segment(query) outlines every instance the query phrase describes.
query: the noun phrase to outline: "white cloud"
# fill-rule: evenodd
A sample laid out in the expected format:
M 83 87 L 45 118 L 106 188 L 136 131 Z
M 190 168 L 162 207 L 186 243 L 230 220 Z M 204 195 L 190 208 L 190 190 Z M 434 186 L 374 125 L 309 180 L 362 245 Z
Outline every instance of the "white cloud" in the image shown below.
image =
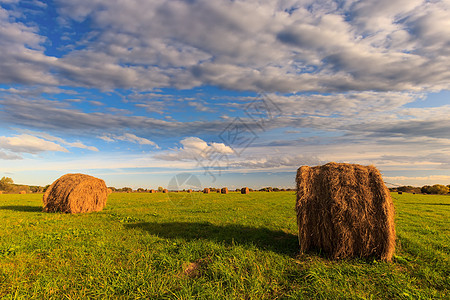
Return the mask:
M 403 0 L 399 1 L 319 1 L 224 1 L 220 0 L 176 1 L 171 0 L 151 1 L 137 1 L 81 0 L 77 1 L 59 0 L 55 2 L 59 20 L 70 28 L 71 22 L 81 22 L 89 18 L 91 29 L 80 40 L 68 42 L 75 48 L 59 58 L 49 56 L 44 53 L 45 37 L 40 35 L 38 26 L 19 22 L 14 18 L 14 14 L 27 14 L 22 11 L 0 9 L 0 39 L 3 58 L 0 64 L 1 82 L 85 86 L 104 89 L 131 88 L 146 90 L 161 87 L 186 88 L 208 84 L 236 90 L 260 90 L 277 92 L 370 90 L 399 91 L 405 90 L 422 91 L 426 89 L 448 89 L 450 76 L 449 48 L 450 36 L 450 4 L 446 1 Z
M 17 131 L 37 137 L 39 137 L 49 141 L 55 142 L 71 147 L 85 149 L 92 151 L 98 152 L 99 151 L 96 147 L 84 145 L 83 143 L 78 141 L 76 142 L 68 142 L 64 139 L 53 136 L 44 132 L 39 132 L 30 130 L 26 130 L 18 129 Z
M 1 151 L 0 152 L 0 159 L 3 160 L 18 160 L 22 159 L 22 157 L 16 154 L 12 153 L 8 153 Z
M 142 145 L 150 145 L 159 148 L 157 144 L 154 142 L 145 138 L 139 137 L 133 134 L 129 133 L 125 133 L 122 135 L 117 135 L 111 134 L 98 137 L 103 140 L 108 142 L 119 141 L 125 141 L 134 143 Z
M 225 155 L 230 155 L 234 153 L 234 150 L 222 143 L 217 143 L 213 142 L 209 144 L 203 140 L 197 137 L 187 137 L 180 141 L 182 147 L 154 155 L 154 158 L 163 160 L 174 161 L 182 160 L 209 159 L 218 155 L 220 156 Z
M 69 152 L 67 149 L 57 144 L 31 135 L 26 134 L 22 134 L 12 137 L 0 136 L 0 149 L 4 149 L 10 151 L 14 153 L 25 153 L 36 154 L 47 151 L 65 152 Z
M 272 169 L 282 167 L 293 167 L 297 168 L 304 165 L 313 166 L 325 163 L 316 156 L 308 155 L 303 155 L 281 154 L 277 154 L 270 156 L 266 156 L 258 158 L 247 157 L 242 161 L 238 161 L 228 164 L 235 168 L 266 169 L 269 171 Z

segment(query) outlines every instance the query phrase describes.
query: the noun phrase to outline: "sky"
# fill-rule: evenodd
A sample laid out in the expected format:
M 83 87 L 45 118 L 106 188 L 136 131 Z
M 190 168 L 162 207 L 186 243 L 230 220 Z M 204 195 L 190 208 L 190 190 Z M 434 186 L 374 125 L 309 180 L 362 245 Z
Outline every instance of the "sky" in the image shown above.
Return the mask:
M 10 177 L 18 184 L 47 185 L 66 173 L 84 173 L 104 179 L 108 186 L 142 188 L 166 187 L 178 174 L 188 174 L 203 187 L 294 187 L 296 169 L 303 165 L 320 165 L 332 161 L 377 166 L 388 184 L 401 185 L 450 184 L 450 1 L 388 0 L 337 1 L 251 0 L 62 0 L 40 1 L 0 0 L 0 176 Z

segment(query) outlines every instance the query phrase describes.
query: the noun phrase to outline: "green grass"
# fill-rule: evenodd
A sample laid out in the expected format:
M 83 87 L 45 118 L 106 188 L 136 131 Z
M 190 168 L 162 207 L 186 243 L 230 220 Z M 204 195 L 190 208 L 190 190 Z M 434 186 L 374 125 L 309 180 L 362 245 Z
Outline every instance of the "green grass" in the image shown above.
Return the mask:
M 107 206 L 102 212 L 76 215 L 41 212 L 41 195 L 0 195 L 0 299 L 84 299 L 88 298 L 151 299 L 428 299 L 450 299 L 450 240 L 450 196 L 402 195 L 393 194 L 396 210 L 397 249 L 392 264 L 369 259 L 330 260 L 320 253 L 298 254 L 294 208 L 295 196 L 293 192 L 266 193 L 255 192 L 248 195 L 233 193 L 227 195 L 194 193 L 192 198 L 185 193 L 161 194 L 111 194 Z M 183 271 L 193 262 L 198 267 L 197 271 L 187 276 Z

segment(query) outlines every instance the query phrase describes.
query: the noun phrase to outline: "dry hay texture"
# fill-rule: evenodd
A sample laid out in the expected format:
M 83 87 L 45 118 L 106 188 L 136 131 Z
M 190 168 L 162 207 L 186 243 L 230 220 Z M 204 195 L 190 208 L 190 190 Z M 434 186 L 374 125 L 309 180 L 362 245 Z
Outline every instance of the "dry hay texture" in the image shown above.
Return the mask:
M 3 194 L 3 191 L 0 191 L 0 195 Z
M 20 191 L 19 194 L 26 194 L 26 191 Z
M 156 190 L 152 189 L 148 192 L 151 193 L 156 193 Z
M 105 207 L 108 195 L 108 191 L 104 181 L 100 179 L 87 175 L 81 174 L 66 174 L 55 181 L 47 190 L 43 197 L 43 201 L 44 205 L 43 210 L 47 212 L 81 213 L 96 211 L 100 211 Z
M 204 188 L 203 193 L 208 194 L 210 193 L 210 189 L 208 188 Z
M 228 188 L 227 187 L 223 187 L 221 190 L 221 194 L 228 194 Z
M 168 189 L 164 189 L 163 192 L 164 193 L 168 193 Z
M 249 194 L 249 188 L 247 187 L 245 187 L 241 189 L 241 194 Z
M 303 166 L 298 169 L 296 178 L 297 184 L 297 200 L 296 207 L 300 249 L 301 253 L 311 249 L 320 249 L 335 259 L 351 257 L 366 257 L 373 256 L 389 262 L 392 258 L 395 246 L 394 207 L 389 191 L 385 185 L 379 171 L 373 166 L 365 166 L 353 164 L 332 163 L 321 166 L 313 167 Z

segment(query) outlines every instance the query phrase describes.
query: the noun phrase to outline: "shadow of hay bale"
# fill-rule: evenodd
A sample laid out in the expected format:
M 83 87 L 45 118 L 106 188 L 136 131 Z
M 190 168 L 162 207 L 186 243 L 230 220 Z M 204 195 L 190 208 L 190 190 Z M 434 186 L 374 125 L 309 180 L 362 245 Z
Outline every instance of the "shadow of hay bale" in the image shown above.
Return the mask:
M 226 244 L 227 245 L 253 245 L 262 250 L 272 251 L 277 253 L 291 256 L 295 256 L 298 252 L 298 240 L 296 235 L 283 232 L 284 231 L 276 231 L 265 228 L 257 228 L 239 225 L 226 225 L 220 226 L 205 222 L 204 223 L 174 222 L 163 223 L 149 222 L 132 224 L 124 224 L 125 228 L 130 229 L 140 229 L 148 232 L 151 234 L 170 239 L 175 238 L 181 238 L 187 241 L 198 240 L 207 240 Z
M 20 206 L 17 205 L 13 206 L 2 206 L 1 205 L 0 210 L 8 210 L 22 212 L 42 212 L 42 207 L 40 206 Z

